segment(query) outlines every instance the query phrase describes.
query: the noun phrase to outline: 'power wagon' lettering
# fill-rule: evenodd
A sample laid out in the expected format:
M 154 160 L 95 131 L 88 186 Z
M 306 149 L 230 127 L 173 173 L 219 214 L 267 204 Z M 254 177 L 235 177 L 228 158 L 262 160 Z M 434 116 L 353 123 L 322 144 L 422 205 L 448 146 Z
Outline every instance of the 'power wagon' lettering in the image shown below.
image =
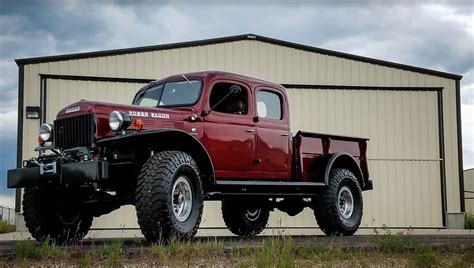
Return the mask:
M 153 118 L 157 118 L 168 119 L 170 118 L 169 114 L 165 113 L 156 113 L 152 112 L 149 114 L 148 112 L 130 111 L 129 110 L 129 114 L 130 116 L 145 117 L 149 117 L 151 113 L 151 117 Z
M 153 118 L 162 118 L 167 119 L 171 118 L 169 116 L 169 114 L 163 113 L 153 113 L 152 111 L 151 116 Z
M 148 112 L 131 111 L 130 112 L 129 110 L 129 115 L 133 116 L 144 117 L 149 117 L 149 116 Z

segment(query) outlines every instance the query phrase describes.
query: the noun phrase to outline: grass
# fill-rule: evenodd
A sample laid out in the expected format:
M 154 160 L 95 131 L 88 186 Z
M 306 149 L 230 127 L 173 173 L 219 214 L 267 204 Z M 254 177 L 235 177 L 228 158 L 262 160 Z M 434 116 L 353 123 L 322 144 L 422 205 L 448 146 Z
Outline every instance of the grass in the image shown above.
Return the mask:
M 274 266 L 279 267 L 294 267 L 295 263 L 296 248 L 293 239 L 290 237 L 271 237 L 271 238 L 264 240 L 261 247 L 255 251 L 255 263 L 257 267 L 270 267 Z
M 102 247 L 102 256 L 105 260 L 106 267 L 107 266 L 116 266 L 121 260 L 123 256 L 123 241 L 119 240 L 111 243 L 105 244 Z M 92 260 L 92 255 L 90 257 Z
M 388 229 L 385 234 L 380 236 L 375 236 L 375 241 L 378 247 L 382 252 L 389 253 L 404 253 L 413 250 L 418 244 L 412 237 L 406 236 L 405 237 L 402 233 L 398 233 L 394 235 Z
M 197 259 L 204 256 L 209 259 L 217 258 L 225 254 L 225 249 L 224 244 L 216 239 L 212 239 L 203 241 L 191 242 L 181 242 L 173 239 L 167 244 L 152 244 L 150 250 L 151 255 L 155 258 L 161 263 L 166 263 L 173 262 L 178 263 L 183 265 L 190 264 L 190 261 Z
M 13 225 L 5 221 L 0 221 L 0 234 L 8 233 L 11 232 L 15 232 L 16 230 L 16 229 L 15 225 Z
M 467 212 L 465 215 L 465 229 L 474 229 L 474 213 L 470 212 Z
M 217 239 L 201 240 L 190 242 L 183 242 L 176 240 L 172 240 L 167 244 L 154 244 L 149 247 L 135 247 L 133 252 L 129 247 L 125 248 L 122 240 L 89 247 L 85 250 L 79 246 L 67 247 L 57 246 L 47 243 L 40 245 L 32 241 L 23 241 L 15 244 L 15 257 L 0 266 L 17 266 L 26 267 L 33 263 L 38 263 L 42 266 L 68 266 L 72 265 L 82 267 L 104 266 L 109 267 L 134 265 L 135 266 L 201 266 L 260 267 L 305 267 L 322 266 L 327 267 L 338 266 L 398 266 L 429 267 L 433 266 L 456 267 L 468 267 L 474 264 L 474 247 L 462 248 L 451 246 L 442 250 L 417 242 L 411 236 L 387 233 L 387 234 L 373 236 L 374 242 L 371 247 L 351 248 L 337 243 L 315 244 L 297 244 L 290 236 L 276 236 L 263 238 L 250 247 L 226 246 L 224 242 Z
M 51 243 L 44 243 L 40 245 L 34 241 L 29 240 L 25 241 L 20 241 L 15 244 L 15 254 L 18 259 L 65 259 L 69 258 L 70 254 L 64 247 L 55 245 Z

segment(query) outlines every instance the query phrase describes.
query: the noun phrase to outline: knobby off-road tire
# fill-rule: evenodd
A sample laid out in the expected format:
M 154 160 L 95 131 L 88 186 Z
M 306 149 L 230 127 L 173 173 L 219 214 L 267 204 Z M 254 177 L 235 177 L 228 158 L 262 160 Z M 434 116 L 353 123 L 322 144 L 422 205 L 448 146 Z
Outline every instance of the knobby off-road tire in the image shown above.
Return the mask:
M 138 220 L 142 232 L 148 242 L 167 242 L 173 237 L 179 240 L 188 240 L 194 237 L 200 224 L 203 208 L 203 191 L 198 168 L 191 156 L 183 152 L 177 151 L 163 151 L 152 155 L 144 164 L 139 175 L 136 188 L 135 199 L 135 204 Z M 185 200 L 192 201 L 186 203 Z
M 247 202 L 241 199 L 235 198 L 224 198 L 222 202 L 221 208 L 224 222 L 229 230 L 234 234 L 243 237 L 249 237 L 256 236 L 264 230 L 268 222 L 270 212 L 269 212 L 268 208 L 255 206 L 260 202 Z
M 354 234 L 357 230 L 361 222 L 363 211 L 363 204 L 362 191 L 356 178 L 352 172 L 346 169 L 338 168 L 330 171 L 329 185 L 322 189 L 313 200 L 314 212 L 317 222 L 321 230 L 328 236 L 348 236 Z M 352 206 L 350 201 L 352 199 Z
M 59 212 L 57 202 L 62 202 L 55 199 L 57 193 L 50 190 L 31 188 L 27 188 L 24 193 L 22 202 L 23 206 L 23 212 L 25 224 L 32 236 L 40 243 L 47 242 L 52 242 L 56 244 L 70 244 L 80 241 L 87 233 L 92 225 L 93 217 L 86 214 L 75 206 L 71 206 L 66 214 Z M 68 202 L 60 204 L 67 209 Z

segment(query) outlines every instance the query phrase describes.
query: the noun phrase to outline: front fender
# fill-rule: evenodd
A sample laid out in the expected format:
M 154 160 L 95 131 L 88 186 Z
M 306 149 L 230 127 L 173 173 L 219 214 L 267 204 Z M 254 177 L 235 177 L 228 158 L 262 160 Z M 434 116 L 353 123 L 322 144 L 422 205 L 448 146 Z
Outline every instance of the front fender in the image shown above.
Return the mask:
M 191 135 L 181 130 L 175 129 L 158 129 L 154 130 L 135 132 L 108 138 L 105 138 L 96 142 L 97 145 L 101 147 L 111 147 L 124 145 L 137 151 L 152 150 L 160 151 L 173 150 L 182 151 L 191 155 L 196 162 L 202 175 L 206 177 L 206 181 L 202 181 L 208 186 L 215 184 L 215 176 L 213 164 L 210 156 L 206 149 L 201 142 Z

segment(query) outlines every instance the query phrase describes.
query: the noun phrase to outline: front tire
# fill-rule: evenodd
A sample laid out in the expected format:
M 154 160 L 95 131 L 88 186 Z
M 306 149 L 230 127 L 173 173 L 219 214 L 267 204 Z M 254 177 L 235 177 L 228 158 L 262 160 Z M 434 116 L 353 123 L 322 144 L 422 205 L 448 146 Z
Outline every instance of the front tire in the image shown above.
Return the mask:
M 330 171 L 329 185 L 320 191 L 317 196 L 313 199 L 314 213 L 318 224 L 321 230 L 328 236 L 350 236 L 356 232 L 361 222 L 363 211 L 363 206 L 362 191 L 356 178 L 352 172 L 346 169 L 337 168 Z
M 49 238 L 53 243 L 60 244 L 70 244 L 80 241 L 87 233 L 92 225 L 93 217 L 87 214 L 79 208 L 78 204 L 76 204 L 59 199 L 54 199 L 62 193 L 56 191 L 33 188 L 26 188 L 23 197 L 23 212 L 25 224 L 32 236 L 40 243 L 47 242 Z
M 246 202 L 241 199 L 231 198 L 223 198 L 221 208 L 224 222 L 229 230 L 234 234 L 243 237 L 249 237 L 256 236 L 264 230 L 268 222 L 270 211 L 264 206 L 255 206 L 255 204 L 262 204 L 262 202 Z
M 203 208 L 203 195 L 202 186 L 197 165 L 190 155 L 179 151 L 163 151 L 152 155 L 144 164 L 139 175 L 135 195 L 135 205 L 139 224 L 143 234 L 148 242 L 167 242 L 173 237 L 179 240 L 188 240 L 194 237 L 200 224 Z

